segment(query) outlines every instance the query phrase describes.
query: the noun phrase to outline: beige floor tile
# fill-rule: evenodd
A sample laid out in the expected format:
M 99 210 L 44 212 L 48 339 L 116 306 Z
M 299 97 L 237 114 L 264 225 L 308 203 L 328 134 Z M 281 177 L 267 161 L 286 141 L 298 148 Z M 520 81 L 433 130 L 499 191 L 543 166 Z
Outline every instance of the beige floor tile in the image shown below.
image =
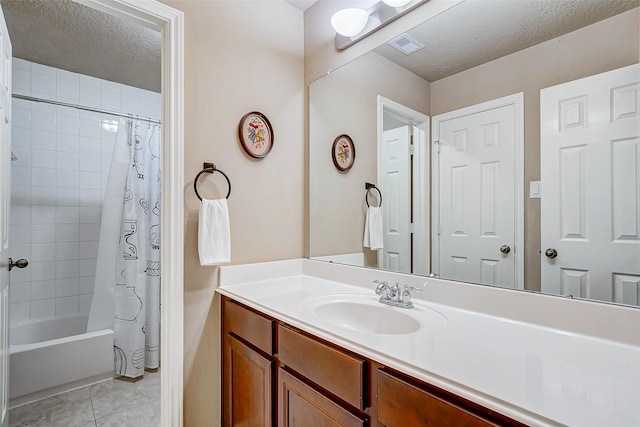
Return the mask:
M 90 393 L 93 404 L 93 408 L 96 420 L 110 416 L 151 402 L 160 399 L 160 376 L 159 372 L 146 372 L 144 379 L 133 382 L 132 381 L 115 379 L 94 385 L 90 387 Z
M 97 418 L 97 427 L 156 427 L 160 426 L 160 399 L 157 399 L 151 402 L 125 410 L 125 411 L 102 418 Z
M 11 409 L 9 415 L 10 426 L 39 426 L 55 427 L 59 426 L 70 427 L 74 426 L 81 427 L 85 427 L 95 422 L 95 420 L 88 388 L 83 388 L 15 408 Z

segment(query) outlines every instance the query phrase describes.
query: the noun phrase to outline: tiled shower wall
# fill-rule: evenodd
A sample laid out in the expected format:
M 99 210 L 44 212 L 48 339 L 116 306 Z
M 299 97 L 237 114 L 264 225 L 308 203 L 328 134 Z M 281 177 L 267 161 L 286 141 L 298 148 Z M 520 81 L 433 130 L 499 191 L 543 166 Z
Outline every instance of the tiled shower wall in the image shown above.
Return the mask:
M 12 199 L 10 241 L 10 256 L 14 259 L 25 258 L 29 260 L 28 268 L 11 270 L 10 315 L 12 323 L 90 311 L 93 293 L 103 197 L 119 120 L 116 116 L 41 103 L 14 99 L 12 111 L 12 150 L 18 159 L 12 162 Z M 160 94 L 13 58 L 13 93 L 159 119 L 161 110 Z

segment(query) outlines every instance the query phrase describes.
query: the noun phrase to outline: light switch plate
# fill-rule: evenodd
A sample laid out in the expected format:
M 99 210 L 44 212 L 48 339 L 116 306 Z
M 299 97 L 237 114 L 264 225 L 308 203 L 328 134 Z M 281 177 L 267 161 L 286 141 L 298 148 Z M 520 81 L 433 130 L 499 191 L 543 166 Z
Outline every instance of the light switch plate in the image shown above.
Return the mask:
M 539 181 L 530 181 L 530 198 L 533 199 L 540 199 L 541 197 L 541 182 Z

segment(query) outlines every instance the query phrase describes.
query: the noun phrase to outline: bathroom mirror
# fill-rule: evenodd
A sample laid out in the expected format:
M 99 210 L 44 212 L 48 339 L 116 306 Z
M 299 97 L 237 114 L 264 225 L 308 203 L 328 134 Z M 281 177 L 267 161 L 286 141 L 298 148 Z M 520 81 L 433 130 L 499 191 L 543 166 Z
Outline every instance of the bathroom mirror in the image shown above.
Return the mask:
M 638 1 L 560 0 L 466 0 L 395 38 L 395 47 L 386 43 L 310 84 L 309 90 L 310 258 L 464 281 L 638 306 L 640 302 L 640 149 L 638 138 L 640 100 L 638 96 L 639 28 Z M 362 246 L 367 207 L 365 183 L 374 183 L 381 189 L 385 249 L 374 251 Z M 349 173 L 336 173 L 329 151 L 334 137 L 349 133 L 358 149 L 358 157 Z M 507 165 L 472 153 L 473 143 L 485 146 L 511 146 Z M 593 126 L 599 118 L 612 127 L 624 122 L 626 134 L 594 133 Z M 609 139 L 595 156 L 587 148 L 592 140 Z M 409 55 L 396 49 L 415 44 L 425 45 Z M 489 242 L 490 254 L 466 253 Z M 456 163 L 454 153 L 469 153 L 466 163 Z M 479 137 L 470 138 L 474 118 Z M 557 144 L 569 134 L 572 144 Z M 597 113 L 598 103 L 612 111 Z M 476 233 L 476 241 L 458 239 Z M 376 198 L 376 191 L 368 193 L 370 201 Z M 599 100 L 595 92 L 607 94 Z

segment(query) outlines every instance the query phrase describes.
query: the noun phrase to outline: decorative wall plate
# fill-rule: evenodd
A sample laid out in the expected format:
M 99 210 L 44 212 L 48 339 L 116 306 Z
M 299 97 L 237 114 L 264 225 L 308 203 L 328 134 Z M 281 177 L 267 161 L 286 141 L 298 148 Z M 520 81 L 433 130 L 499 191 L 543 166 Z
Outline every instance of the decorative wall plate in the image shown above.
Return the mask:
M 346 172 L 353 166 L 355 158 L 355 147 L 353 141 L 347 134 L 340 135 L 334 140 L 331 153 L 334 165 L 339 171 Z
M 254 158 L 262 158 L 267 156 L 273 147 L 274 139 L 274 135 L 272 127 L 266 116 L 259 112 L 250 112 L 242 117 L 239 124 L 238 132 L 241 145 L 246 154 Z

